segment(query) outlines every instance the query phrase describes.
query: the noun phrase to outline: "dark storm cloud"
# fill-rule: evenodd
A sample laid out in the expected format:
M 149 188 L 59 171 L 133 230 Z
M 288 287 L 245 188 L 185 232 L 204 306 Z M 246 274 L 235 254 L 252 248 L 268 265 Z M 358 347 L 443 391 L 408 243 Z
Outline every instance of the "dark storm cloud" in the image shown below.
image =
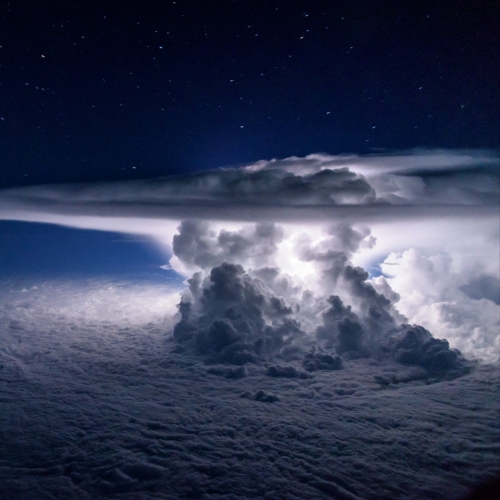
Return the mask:
M 126 320 L 122 294 L 109 297 L 105 304 L 114 311 L 104 319 L 79 311 L 81 299 L 95 303 L 95 289 L 87 298 L 80 286 L 46 282 L 38 288 L 12 290 L 12 286 L 0 287 L 0 387 L 2 395 L 0 418 L 0 495 L 4 498 L 136 498 L 206 498 L 212 500 L 245 498 L 289 498 L 293 500 L 407 498 L 457 498 L 475 484 L 498 473 L 498 404 L 490 391 L 499 385 L 499 372 L 496 366 L 481 366 L 467 377 L 434 383 L 416 361 L 430 354 L 429 334 L 414 327 L 403 329 L 387 347 L 405 362 L 346 360 L 341 369 L 335 369 L 335 357 L 318 348 L 308 350 L 302 363 L 278 361 L 265 366 L 217 364 L 206 367 L 198 355 L 176 351 L 179 346 L 165 338 L 166 324 L 159 318 L 132 324 Z M 236 300 L 242 292 L 233 273 L 228 290 L 215 289 L 209 300 Z M 114 283 L 101 283 L 105 295 Z M 245 276 L 235 273 L 243 287 Z M 68 300 L 61 304 L 59 294 Z
M 152 180 L 73 185 L 39 186 L 5 190 L 0 193 L 0 217 L 6 219 L 38 220 L 39 214 L 72 216 L 93 215 L 116 217 L 144 217 L 173 219 L 268 220 L 270 216 L 276 221 L 322 220 L 335 218 L 354 219 L 378 219 L 431 216 L 492 215 L 497 207 L 499 190 L 497 181 L 498 157 L 491 153 L 473 152 L 438 151 L 366 156 L 344 156 L 312 155 L 304 158 L 264 161 L 243 168 L 212 170 L 189 175 L 166 177 Z M 449 174 L 445 183 L 428 175 L 434 171 L 444 170 Z M 464 173 L 465 168 L 474 166 L 477 171 Z M 392 205 L 399 205 L 396 211 Z
M 253 249 L 263 247 L 271 256 L 276 250 L 275 242 L 282 238 L 281 228 L 273 224 L 260 224 L 235 232 L 222 230 L 218 233 L 204 223 L 181 222 L 173 246 L 175 257 L 186 264 L 195 264 L 203 270 L 194 273 L 188 281 L 190 291 L 185 293 L 179 305 L 180 318 L 173 330 L 173 338 L 182 346 L 202 355 L 208 364 L 225 363 L 232 365 L 259 364 L 276 359 L 294 363 L 302 362 L 302 367 L 309 372 L 320 370 L 336 370 L 342 367 L 342 356 L 346 359 L 390 357 L 398 362 L 420 366 L 434 373 L 467 368 L 458 350 L 450 350 L 447 342 L 434 339 L 428 331 L 420 327 L 411 330 L 396 310 L 393 303 L 399 296 L 393 292 L 388 297 L 374 288 L 366 271 L 349 263 L 353 253 L 370 238 L 368 230 L 357 231 L 345 223 L 331 227 L 322 245 L 307 247 L 303 241 L 299 254 L 304 261 L 316 261 L 323 267 L 323 278 L 326 289 L 338 290 L 355 306 L 346 305 L 338 295 L 308 299 L 309 291 L 291 286 L 283 288 L 284 296 L 276 295 L 276 283 L 280 281 L 280 269 L 267 267 L 246 271 L 239 262 L 248 262 Z M 295 378 L 299 376 L 298 366 L 277 364 L 267 370 L 270 376 Z M 410 343 L 412 354 L 402 355 L 401 346 Z M 422 335 L 411 344 L 411 338 L 415 331 Z M 221 375 L 231 378 L 224 370 Z M 240 240 L 244 232 L 247 237 Z
M 411 325 L 395 310 L 399 299 L 387 279 L 376 283 L 351 260 L 360 249 L 373 247 L 375 240 L 366 226 L 348 223 L 351 218 L 415 217 L 420 209 L 416 204 L 429 201 L 426 181 L 410 176 L 355 174 L 356 164 L 321 171 L 325 158 L 288 159 L 282 166 L 268 162 L 237 170 L 223 170 L 170 179 L 83 187 L 36 187 L 2 194 L 2 206 L 17 206 L 17 216 L 38 217 L 42 211 L 65 214 L 132 215 L 129 232 L 141 229 L 147 216 L 182 219 L 173 238 L 171 266 L 186 269 L 186 289 L 164 302 L 165 289 L 152 294 L 105 283 L 99 293 L 84 294 L 81 287 L 44 286 L 0 294 L 0 388 L 4 410 L 0 415 L 0 455 L 7 458 L 0 466 L 0 496 L 31 492 L 77 498 L 129 497 L 214 498 L 368 499 L 402 497 L 426 498 L 463 492 L 471 484 L 496 472 L 498 449 L 497 405 L 491 400 L 491 387 L 498 384 L 498 370 L 479 364 L 474 371 L 460 353 L 419 325 Z M 458 191 L 442 193 L 426 208 L 429 214 L 458 213 L 455 205 L 437 205 L 459 201 L 469 216 L 477 209 L 496 215 L 497 205 L 469 206 L 482 201 Z M 274 222 L 280 220 L 329 221 L 324 231 L 290 232 Z M 248 219 L 254 224 L 231 230 L 209 223 L 208 219 Z M 290 268 L 310 267 L 312 279 L 288 274 Z M 483 297 L 488 291 L 488 279 L 477 284 Z M 473 281 L 465 293 L 476 294 Z M 67 224 L 79 218 L 68 215 Z
M 352 311 L 351 306 L 345 306 L 341 299 L 337 296 L 330 296 L 326 302 L 331 306 L 322 313 L 323 324 L 316 328 L 316 336 L 319 341 L 326 341 L 327 347 L 334 347 L 339 354 L 352 353 L 357 353 L 362 355 L 366 350 L 362 343 L 365 334 L 363 326 L 358 316 Z
M 461 352 L 455 349 L 450 349 L 448 342 L 446 340 L 436 339 L 432 337 L 431 333 L 421 326 L 413 325 L 401 325 L 397 332 L 390 336 L 384 345 L 383 348 L 392 354 L 395 360 L 401 363 L 411 365 L 419 365 L 427 369 L 433 373 L 438 373 L 450 370 L 460 369 L 467 372 L 467 368 L 462 365 Z
M 236 365 L 254 362 L 269 354 L 278 354 L 286 347 L 292 347 L 302 340 L 305 335 L 297 321 L 289 317 L 293 311 L 284 298 L 275 296 L 262 280 L 249 276 L 240 265 L 224 262 L 213 269 L 201 285 L 198 281 L 195 287 L 191 287 L 191 298 L 185 297 L 179 306 L 181 318 L 173 330 L 173 336 L 180 344 L 190 346 L 197 352 L 207 356 L 207 362 L 226 362 Z

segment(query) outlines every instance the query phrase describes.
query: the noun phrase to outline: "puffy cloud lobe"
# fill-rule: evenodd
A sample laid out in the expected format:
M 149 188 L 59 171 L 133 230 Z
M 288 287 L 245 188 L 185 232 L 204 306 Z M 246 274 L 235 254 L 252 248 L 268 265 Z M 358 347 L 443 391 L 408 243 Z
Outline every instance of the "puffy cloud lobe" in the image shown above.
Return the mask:
M 227 362 L 238 365 L 254 361 L 259 356 L 274 352 L 279 352 L 284 346 L 290 346 L 304 335 L 298 322 L 287 317 L 292 311 L 283 298 L 276 297 L 264 283 L 246 273 L 242 266 L 225 262 L 211 270 L 209 277 L 205 279 L 201 287 L 201 291 L 193 296 L 193 302 L 181 301 L 179 308 L 181 319 L 174 327 L 173 336 L 178 342 L 190 345 L 198 352 L 208 356 L 208 362 Z M 270 324 L 266 323 L 268 317 Z
M 370 235 L 370 230 L 365 227 L 361 229 L 354 229 L 351 224 L 345 223 L 337 223 L 330 226 L 325 233 L 324 237 L 320 242 L 313 244 L 307 240 L 300 240 L 297 244 L 297 250 L 302 260 L 307 262 L 314 261 L 329 264 L 338 260 L 345 264 L 361 246 L 369 247 L 375 244 L 375 240 Z
M 352 312 L 351 306 L 345 307 L 339 296 L 331 296 L 326 300 L 331 306 L 322 313 L 323 324 L 316 328 L 316 336 L 318 340 L 325 341 L 328 348 L 334 347 L 339 354 L 351 353 L 360 355 L 367 352 L 363 344 L 365 331 L 358 316 Z
M 261 223 L 245 227 L 237 231 L 230 231 L 223 229 L 217 232 L 206 221 L 198 221 L 188 220 L 182 221 L 178 229 L 178 234 L 173 236 L 174 267 L 180 260 L 181 265 L 190 269 L 198 268 L 209 269 L 218 265 L 225 261 L 258 261 L 261 266 L 268 256 L 274 254 L 276 247 L 284 237 L 282 228 L 272 223 Z
M 293 366 L 289 365 L 272 365 L 267 368 L 266 374 L 272 377 L 295 378 L 307 378 L 307 374 L 297 369 Z
M 451 370 L 459 370 L 467 372 L 469 368 L 462 357 L 460 351 L 456 349 L 450 349 L 449 344 L 446 340 L 437 339 L 433 338 L 430 332 L 421 326 L 404 324 L 400 327 L 398 332 L 390 336 L 388 340 L 383 344 L 383 349 L 390 353 L 394 358 L 398 362 L 409 365 L 419 365 L 427 369 L 432 373 L 441 373 Z
M 398 317 L 390 300 L 383 294 L 378 292 L 368 280 L 369 276 L 367 272 L 360 268 L 347 265 L 342 275 L 343 279 L 347 286 L 351 296 L 356 300 L 361 314 L 363 315 L 363 322 L 370 336 L 369 343 L 372 350 L 376 348 L 388 332 L 396 326 Z
M 351 260 L 354 254 L 361 248 L 369 248 L 375 245 L 376 239 L 370 234 L 370 230 L 365 227 L 354 229 L 349 223 L 338 223 L 330 226 L 320 241 L 315 243 L 304 237 L 297 242 L 296 251 L 303 262 L 310 262 L 317 266 L 325 289 L 330 290 L 340 284 L 346 285 L 348 283 L 354 295 L 358 297 L 369 295 L 371 286 L 366 282 L 367 275 L 364 270 L 351 266 Z M 358 289 L 353 289 L 357 285 Z
M 342 368 L 342 359 L 339 355 L 335 354 L 330 354 L 324 351 L 320 348 L 317 350 L 313 347 L 304 357 L 302 364 L 305 369 L 309 372 L 312 372 L 318 370 L 338 370 Z
M 400 295 L 397 308 L 408 318 L 405 322 L 419 324 L 431 331 L 437 336 L 445 338 L 466 355 L 489 361 L 497 360 L 500 346 L 499 322 L 500 307 L 496 302 L 496 289 L 499 279 L 491 273 L 481 272 L 483 267 L 470 266 L 467 260 L 463 266 L 458 259 L 444 252 L 428 256 L 415 249 L 410 249 L 400 253 L 390 254 L 381 267 L 387 278 L 378 278 L 373 281 L 373 285 L 386 295 L 387 285 Z
M 355 359 L 363 357 L 383 358 L 388 356 L 400 363 L 418 365 L 434 373 L 456 370 L 465 362 L 458 351 L 450 349 L 446 341 L 434 339 L 428 331 L 418 326 L 409 331 L 391 300 L 398 301 L 399 295 L 392 291 L 386 279 L 379 279 L 378 283 L 391 299 L 375 287 L 366 271 L 349 263 L 351 256 L 369 236 L 369 231 L 357 231 L 345 224 L 329 229 L 329 236 L 319 244 L 306 249 L 306 240 L 300 242 L 303 258 L 318 264 L 323 271 L 320 275 L 325 287 L 340 290 L 346 298 L 341 300 L 340 295 L 316 296 L 307 290 L 302 290 L 301 298 L 293 308 L 290 304 L 291 300 L 296 300 L 302 289 L 289 285 L 288 296 L 277 296 L 273 288 L 281 277 L 279 269 L 275 267 L 265 267 L 246 271 L 240 263 L 224 262 L 214 267 L 208 272 L 207 265 L 224 256 L 245 260 L 240 252 L 228 252 L 218 233 L 203 224 L 180 224 L 178 233 L 197 243 L 187 252 L 188 245 L 174 245 L 176 256 L 205 267 L 188 280 L 189 288 L 179 305 L 180 319 L 172 331 L 175 340 L 203 355 L 208 364 L 226 363 L 239 366 L 278 359 L 301 364 L 306 372 L 342 369 L 342 359 Z M 261 243 L 259 234 L 272 235 L 280 234 L 280 229 L 273 225 L 257 225 L 251 230 L 247 228 L 237 233 L 227 233 L 225 241 L 234 241 L 233 235 L 253 235 L 244 247 L 249 260 L 256 242 Z M 267 368 L 268 376 L 294 378 L 301 377 L 297 366 L 274 364 Z M 213 245 L 198 243 L 209 234 Z M 223 370 L 219 374 L 228 378 L 237 376 Z M 352 301 L 352 305 L 344 305 L 345 299 Z
M 281 317 L 292 314 L 293 310 L 291 306 L 287 305 L 287 304 L 284 298 L 275 296 L 270 298 L 269 304 L 268 315 L 271 316 Z

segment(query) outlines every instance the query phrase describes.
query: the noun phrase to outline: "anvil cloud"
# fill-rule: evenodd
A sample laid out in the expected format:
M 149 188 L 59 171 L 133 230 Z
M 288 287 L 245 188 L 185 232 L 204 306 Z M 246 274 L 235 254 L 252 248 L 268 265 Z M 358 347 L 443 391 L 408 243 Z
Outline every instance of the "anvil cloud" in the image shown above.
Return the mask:
M 29 490 L 41 495 L 64 491 L 66 497 L 89 498 L 144 496 L 148 498 L 275 498 L 436 498 L 457 496 L 497 473 L 498 406 L 490 391 L 498 385 L 498 356 L 500 344 L 498 156 L 482 151 L 418 151 L 361 157 L 320 155 L 259 162 L 249 166 L 143 181 L 73 185 L 36 186 L 0 191 L 0 219 L 32 221 L 142 235 L 164 250 L 165 266 L 186 278 L 183 289 L 168 282 L 157 284 L 97 279 L 89 282 L 49 280 L 27 287 L 14 281 L 0 284 L 0 385 L 5 411 L 1 413 L 0 455 L 8 457 L 0 466 L 0 496 Z
M 388 299 L 393 310 L 389 324 L 393 327 L 404 320 L 396 316 L 403 311 L 407 321 L 422 324 L 469 355 L 492 359 L 497 348 L 498 264 L 499 156 L 490 151 L 415 151 L 361 156 L 314 154 L 303 158 L 263 161 L 238 168 L 228 168 L 149 180 L 73 185 L 34 186 L 0 191 L 0 219 L 46 222 L 84 228 L 109 230 L 147 236 L 164 248 L 170 267 L 187 277 L 197 273 L 199 282 L 210 279 L 211 270 L 226 263 L 239 266 L 233 279 L 245 272 L 246 287 L 255 286 L 255 278 L 268 292 L 259 291 L 259 296 L 292 302 L 302 309 L 294 320 L 313 329 L 319 328 L 328 297 L 337 289 L 348 296 L 358 316 L 362 313 L 361 296 L 368 288 Z M 356 269 L 356 265 L 371 269 L 371 274 L 354 276 L 348 268 Z M 264 279 L 264 266 L 279 274 L 279 279 Z M 288 290 L 269 292 L 284 279 L 289 281 Z M 260 319 L 264 328 L 271 301 Z M 315 293 L 315 299 L 303 299 L 299 293 Z M 190 303 L 204 311 L 201 304 L 195 296 Z M 349 279 L 360 282 L 356 293 Z M 208 281 L 202 293 L 210 293 Z M 389 300 L 392 293 L 400 301 Z
M 269 220 L 279 221 L 349 219 L 358 221 L 410 217 L 463 216 L 469 214 L 475 216 L 491 216 L 496 214 L 499 190 L 498 183 L 499 158 L 492 153 L 480 151 L 439 151 L 423 152 L 416 151 L 403 154 L 360 156 L 347 156 L 311 155 L 304 158 L 265 161 L 235 169 L 222 169 L 150 180 L 70 185 L 36 186 L 4 190 L 0 194 L 0 219 L 55 221 L 71 225 L 71 217 L 84 216 L 178 219 L 191 218 L 244 221 Z

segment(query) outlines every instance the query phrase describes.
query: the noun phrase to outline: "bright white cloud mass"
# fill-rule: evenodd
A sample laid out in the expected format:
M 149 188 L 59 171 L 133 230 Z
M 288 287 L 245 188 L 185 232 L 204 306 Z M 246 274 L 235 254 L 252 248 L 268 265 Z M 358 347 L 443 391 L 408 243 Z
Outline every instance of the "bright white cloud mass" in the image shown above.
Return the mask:
M 490 361 L 497 359 L 499 350 L 499 183 L 499 157 L 488 151 L 444 151 L 438 150 L 367 156 L 332 156 L 320 154 L 282 160 L 261 161 L 249 166 L 151 180 L 79 185 L 41 186 L 4 190 L 0 195 L 0 218 L 54 223 L 83 228 L 110 230 L 148 236 L 163 247 L 171 268 L 188 278 L 199 271 L 200 280 L 208 279 L 211 269 L 225 262 L 241 265 L 248 276 L 256 276 L 276 296 L 300 308 L 292 317 L 313 329 L 329 295 L 345 296 L 356 313 L 360 313 L 359 299 L 345 275 L 353 265 L 368 270 L 371 277 L 362 278 L 363 287 L 371 287 L 392 300 L 390 307 L 408 322 L 421 324 L 468 355 Z M 272 269 L 272 281 L 262 278 L 262 268 Z M 301 295 L 310 293 L 315 297 L 304 302 Z M 276 288 L 275 283 L 288 283 L 287 288 Z
M 23 491 L 24 486 L 46 492 L 57 484 L 75 498 L 143 493 L 152 498 L 451 498 L 496 471 L 498 432 L 495 425 L 497 374 L 500 343 L 499 250 L 499 157 L 488 151 L 417 151 L 364 157 L 319 155 L 259 162 L 248 166 L 145 181 L 18 188 L 0 191 L 0 219 L 41 222 L 147 236 L 165 251 L 166 267 L 186 277 L 185 288 L 110 282 L 76 283 L 49 281 L 24 289 L 13 281 L 1 286 L 0 385 L 5 390 L 4 451 L 15 458 L 0 466 L 10 474 L 0 487 Z M 58 456 L 37 447 L 28 423 L 49 400 L 42 427 Z M 27 443 L 27 454 L 16 453 L 17 439 Z M 470 418 L 476 422 L 475 433 L 469 433 Z

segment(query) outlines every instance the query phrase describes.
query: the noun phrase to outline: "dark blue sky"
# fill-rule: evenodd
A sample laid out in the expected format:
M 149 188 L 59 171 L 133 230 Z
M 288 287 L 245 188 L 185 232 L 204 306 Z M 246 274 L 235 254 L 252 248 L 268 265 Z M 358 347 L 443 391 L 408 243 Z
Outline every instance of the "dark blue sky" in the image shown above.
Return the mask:
M 313 153 L 366 152 L 378 148 L 444 147 L 449 148 L 500 147 L 500 129 L 498 3 L 485 1 L 402 2 L 332 1 L 184 0 L 161 2 L 47 1 L 21 0 L 4 4 L 0 20 L 0 187 L 45 183 L 144 178 L 254 161 L 260 159 Z
M 167 280 L 171 283 L 179 283 L 183 280 L 174 271 L 166 271 L 159 268 L 168 260 L 153 243 L 145 238 L 133 237 L 110 232 L 73 229 L 53 225 L 28 223 L 13 221 L 0 221 L 0 278 L 16 278 L 22 276 L 28 276 L 33 278 L 84 277 L 99 276 L 135 278 L 163 282 Z

